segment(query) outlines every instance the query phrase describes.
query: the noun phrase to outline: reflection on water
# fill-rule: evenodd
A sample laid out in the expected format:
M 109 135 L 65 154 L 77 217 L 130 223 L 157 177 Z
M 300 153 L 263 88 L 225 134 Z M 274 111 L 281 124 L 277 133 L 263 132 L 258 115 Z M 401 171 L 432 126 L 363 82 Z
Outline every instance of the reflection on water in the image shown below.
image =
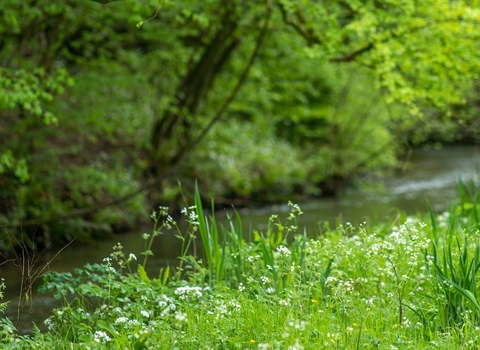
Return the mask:
M 299 219 L 300 228 L 306 227 L 309 233 L 314 235 L 319 232 L 319 224 L 328 220 L 333 226 L 336 221 L 342 223 L 348 221 L 355 225 L 365 221 L 391 219 L 396 216 L 396 208 L 411 214 L 425 210 L 425 202 L 427 198 L 435 210 L 444 210 L 456 198 L 458 179 L 476 181 L 480 168 L 480 155 L 479 148 L 475 146 L 446 147 L 441 150 L 415 150 L 412 154 L 407 170 L 392 179 L 384 181 L 383 189 L 369 190 L 347 190 L 338 197 L 313 200 L 303 203 L 299 203 L 304 213 Z M 57 260 L 52 263 L 51 268 L 57 271 L 70 271 L 87 263 L 99 263 L 110 254 L 112 246 L 118 242 L 122 244 L 126 253 L 132 252 L 138 256 L 144 249 L 140 234 L 146 231 L 140 231 L 135 233 L 118 236 L 115 240 L 99 242 L 94 246 L 80 247 L 73 245 L 65 249 Z M 158 238 L 153 249 L 155 256 L 150 259 L 150 269 L 153 276 L 160 266 L 174 263 L 181 249 L 181 243 L 172 231 Z M 265 229 L 269 215 L 287 213 L 290 209 L 285 205 L 276 205 L 259 209 L 244 209 L 240 211 L 245 228 Z M 13 266 L 2 267 L 1 276 L 7 281 L 6 300 L 12 300 L 6 311 L 12 319 L 16 317 L 17 301 L 20 279 L 19 270 Z M 22 318 L 29 321 L 22 324 L 22 329 L 27 330 L 31 327 L 29 323 L 33 321 L 39 324 L 50 314 L 50 310 L 58 304 L 49 296 L 39 295 L 33 304 L 32 315 Z M 221 219 L 223 213 L 218 213 L 216 218 Z M 28 305 L 23 312 L 28 313 Z

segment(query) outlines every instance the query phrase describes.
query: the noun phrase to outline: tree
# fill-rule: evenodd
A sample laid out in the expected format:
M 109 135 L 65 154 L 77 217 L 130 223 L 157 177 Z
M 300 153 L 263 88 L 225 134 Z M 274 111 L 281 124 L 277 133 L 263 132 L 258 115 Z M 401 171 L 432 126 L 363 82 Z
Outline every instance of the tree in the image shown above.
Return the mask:
M 112 226 L 130 226 L 148 206 L 143 197 L 133 196 L 147 189 L 157 205 L 159 199 L 173 200 L 180 194 L 170 186 L 176 179 L 203 178 L 216 195 L 266 198 L 273 189 L 316 193 L 319 186 L 328 190 L 357 173 L 392 164 L 396 150 L 405 140 L 402 135 L 414 135 L 417 126 L 435 121 L 442 127 L 471 93 L 479 71 L 477 26 L 480 14 L 476 1 L 427 0 L 329 1 L 265 0 L 245 1 L 229 0 L 150 2 L 134 0 L 112 1 L 57 2 L 49 0 L 19 2 L 8 0 L 0 4 L 0 68 L 0 137 L 5 141 L 0 147 L 1 220 L 6 223 L 23 226 L 25 231 L 40 230 L 46 242 L 57 237 L 89 236 Z M 58 218 L 76 217 L 70 232 L 54 223 Z M 113 203 L 123 205 L 104 213 L 97 210 Z M 267 150 L 262 153 L 251 145 L 260 145 Z M 288 158 L 291 169 L 281 162 Z

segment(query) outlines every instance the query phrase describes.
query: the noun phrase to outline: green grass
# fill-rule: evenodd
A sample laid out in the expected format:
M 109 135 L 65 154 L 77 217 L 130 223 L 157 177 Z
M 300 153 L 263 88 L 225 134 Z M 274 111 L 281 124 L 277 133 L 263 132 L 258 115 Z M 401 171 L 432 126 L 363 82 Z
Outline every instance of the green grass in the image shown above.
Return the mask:
M 37 331 L 31 336 L 19 336 L 11 323 L 4 319 L 0 323 L 0 343 L 2 348 L 22 349 L 364 349 L 478 349 L 480 338 L 480 312 L 477 276 L 480 265 L 480 251 L 477 190 L 461 183 L 459 201 L 446 212 L 439 214 L 427 207 L 426 213 L 374 227 L 339 227 L 327 230 L 320 238 L 310 240 L 306 232 L 299 232 L 297 219 L 301 222 L 301 209 L 290 202 L 291 213 L 283 222 L 274 214 L 268 219 L 268 228 L 263 232 L 251 232 L 252 241 L 246 243 L 241 218 L 236 212 L 225 225 L 220 225 L 213 215 L 205 216 L 197 189 L 194 206 L 183 211 L 190 225 L 186 232 L 180 232 L 165 208 L 154 214 L 155 227 L 151 235 L 144 235 L 146 252 L 143 263 L 136 266 L 136 257 L 123 252 L 120 246 L 101 264 L 88 265 L 72 273 L 52 273 L 46 276 L 43 290 L 65 300 L 63 308 L 52 310 L 52 316 L 46 321 L 49 331 L 44 333 Z M 178 268 L 162 269 L 155 278 L 146 275 L 145 268 L 154 237 L 169 229 L 177 231 L 177 237 L 184 242 Z M 193 246 L 196 255 L 187 255 Z

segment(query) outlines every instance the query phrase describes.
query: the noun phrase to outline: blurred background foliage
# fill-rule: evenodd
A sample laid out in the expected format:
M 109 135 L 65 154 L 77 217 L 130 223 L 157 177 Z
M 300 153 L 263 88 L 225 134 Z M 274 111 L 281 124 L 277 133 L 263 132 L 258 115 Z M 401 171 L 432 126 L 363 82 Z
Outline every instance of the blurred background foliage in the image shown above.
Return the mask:
M 428 142 L 472 142 L 477 139 L 478 111 L 479 34 L 475 27 L 480 19 L 478 1 L 427 0 L 421 3 L 411 0 L 361 2 L 350 0 L 308 2 L 291 0 L 243 1 L 238 0 L 180 1 L 171 2 L 142 0 L 108 1 L 3 0 L 0 6 L 0 249 L 7 250 L 24 240 L 38 248 L 75 239 L 86 241 L 131 228 L 146 218 L 153 207 L 167 203 L 174 207 L 183 206 L 183 196 L 193 193 L 194 180 L 198 180 L 204 196 L 220 203 L 242 205 L 279 201 L 296 196 L 332 195 L 355 178 L 373 174 L 384 174 L 397 166 L 397 157 L 404 149 Z

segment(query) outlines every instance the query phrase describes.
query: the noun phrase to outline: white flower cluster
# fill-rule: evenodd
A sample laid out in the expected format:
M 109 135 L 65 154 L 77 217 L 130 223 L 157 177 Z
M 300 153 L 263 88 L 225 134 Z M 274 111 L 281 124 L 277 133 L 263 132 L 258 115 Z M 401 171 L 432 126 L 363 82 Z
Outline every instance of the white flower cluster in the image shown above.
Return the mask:
M 186 286 L 182 287 L 178 287 L 174 292 L 174 294 L 178 296 L 180 300 L 184 300 L 197 299 L 202 297 L 202 295 L 201 288 L 196 286 L 190 287 L 192 286 Z
M 116 324 L 123 325 L 124 328 L 136 327 L 136 326 L 140 325 L 139 321 L 135 319 L 128 319 L 127 317 L 123 316 L 121 316 L 116 319 L 114 323 Z
M 298 330 L 302 331 L 306 329 L 307 323 L 306 321 L 302 320 L 292 320 L 288 322 L 288 326 L 297 330 Z
M 260 278 L 263 284 L 266 284 L 270 282 L 270 281 L 269 277 L 265 276 L 261 276 Z
M 325 284 L 327 287 L 332 289 L 332 295 L 338 298 L 341 298 L 347 295 L 355 292 L 355 282 L 353 279 L 343 280 L 330 276 L 326 279 Z
M 266 293 L 271 294 L 275 293 L 275 289 L 271 287 L 270 287 L 266 289 Z
M 161 314 L 160 313 L 161 318 L 165 318 L 168 314 L 176 310 L 176 307 L 174 303 L 170 298 L 165 295 L 161 295 L 157 298 L 158 304 L 158 306 L 162 309 Z
M 195 210 L 196 210 L 196 206 L 190 206 L 189 208 L 185 207 L 181 210 L 181 214 L 187 217 L 187 222 L 188 222 L 195 227 L 199 226 L 198 217 Z
M 94 335 L 94 341 L 98 343 L 104 344 L 110 341 L 111 339 L 105 332 L 101 331 L 96 331 Z
M 276 250 L 280 253 L 280 256 L 285 257 L 289 257 L 291 254 L 290 250 L 286 247 L 282 246 L 278 246 Z
M 367 257 L 380 256 L 389 261 L 393 259 L 407 259 L 407 265 L 412 266 L 416 266 L 419 264 L 423 264 L 424 252 L 429 246 L 430 242 L 429 238 L 421 238 L 418 229 L 414 227 L 413 222 L 407 219 L 404 225 L 402 225 L 388 236 L 387 236 L 383 242 L 377 242 L 371 245 L 367 252 Z M 420 227 L 421 227 L 425 224 L 419 223 Z
M 175 320 L 178 322 L 186 322 L 188 321 L 187 316 L 186 314 L 181 312 L 177 312 L 175 315 Z

